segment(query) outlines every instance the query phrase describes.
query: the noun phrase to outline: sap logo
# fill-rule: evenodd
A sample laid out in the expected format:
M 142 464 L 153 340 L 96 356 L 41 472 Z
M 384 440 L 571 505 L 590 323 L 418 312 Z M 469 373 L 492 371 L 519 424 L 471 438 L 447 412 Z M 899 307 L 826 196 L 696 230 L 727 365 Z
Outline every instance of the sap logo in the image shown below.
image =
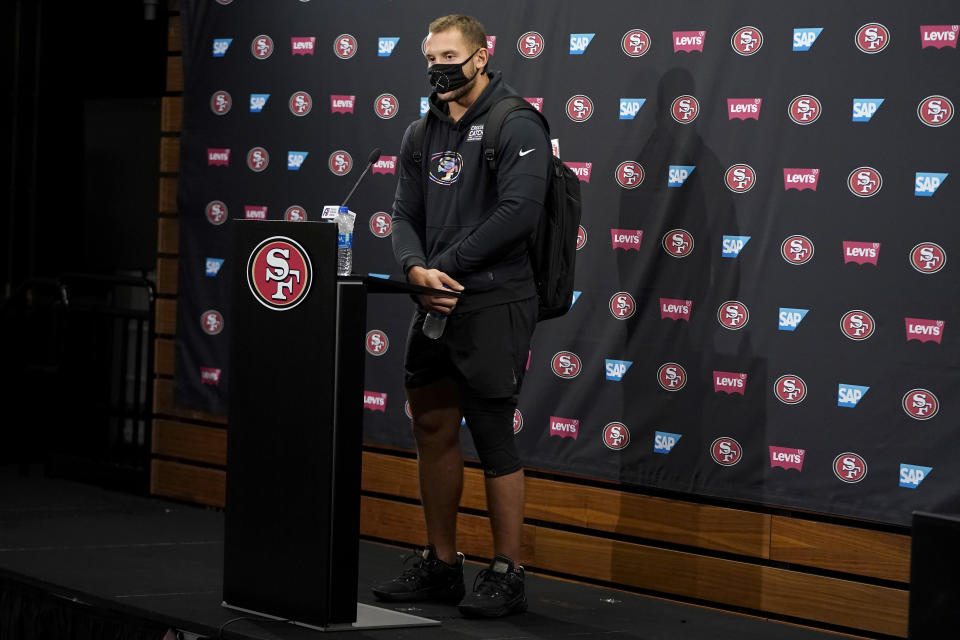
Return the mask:
M 655 431 L 654 452 L 664 454 L 669 454 L 672 449 L 683 435 L 665 432 Z
M 682 186 L 690 175 L 695 170 L 696 166 L 670 165 L 668 173 L 668 187 L 678 187 Z
M 232 38 L 219 38 L 213 40 L 213 57 L 223 57 L 226 53 L 232 41 Z
M 250 106 L 249 111 L 252 113 L 261 113 L 271 94 L 250 94 Z
M 205 265 L 205 275 L 209 277 L 213 277 L 217 276 L 222 266 L 224 259 L 214 258 L 206 258 Z
M 931 197 L 934 194 L 945 179 L 950 174 L 944 173 L 931 173 L 917 172 L 915 178 L 915 196 Z
M 645 98 L 620 98 L 620 106 L 619 119 L 624 120 L 633 120 L 645 103 Z
M 793 51 L 809 51 L 822 31 L 822 28 L 795 28 L 793 34 Z
M 861 98 L 853 98 L 852 122 L 869 122 L 876 111 L 877 111 L 884 101 L 882 98 L 873 99 Z
M 722 257 L 727 258 L 737 258 L 739 254 L 751 237 L 749 236 L 729 236 L 725 235 L 722 239 Z
M 425 115 L 429 112 L 429 102 L 428 97 L 420 97 L 420 115 L 421 117 Z
M 782 331 L 794 331 L 799 325 L 809 310 L 807 309 L 779 308 L 779 323 L 778 328 Z
M 392 53 L 399 40 L 399 37 L 381 37 L 378 41 L 378 57 L 389 57 Z
M 932 467 L 920 466 L 900 463 L 899 486 L 905 488 L 916 489 L 919 485 L 932 470 Z
M 854 408 L 871 387 L 846 384 L 841 383 L 838 387 L 838 407 Z
M 572 55 L 582 55 L 586 50 L 595 35 L 594 33 L 587 34 L 570 34 L 570 48 L 569 53 Z
M 571 308 L 575 305 L 582 292 L 574 290 L 573 292 L 572 299 L 570 307 Z
M 621 381 L 623 377 L 632 364 L 632 361 L 626 361 L 605 359 L 606 380 Z
M 307 157 L 309 152 L 303 151 L 288 151 L 287 170 L 298 171 Z

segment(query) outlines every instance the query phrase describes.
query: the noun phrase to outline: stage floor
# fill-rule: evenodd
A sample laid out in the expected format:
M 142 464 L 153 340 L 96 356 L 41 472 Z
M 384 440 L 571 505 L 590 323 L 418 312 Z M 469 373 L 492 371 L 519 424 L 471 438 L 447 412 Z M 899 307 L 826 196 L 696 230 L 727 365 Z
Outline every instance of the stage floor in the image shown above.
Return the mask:
M 221 607 L 223 514 L 218 511 L 109 491 L 93 486 L 42 477 L 36 470 L 31 477 L 21 477 L 15 468 L 0 467 L 0 577 L 84 601 L 92 606 L 184 630 L 193 634 L 217 636 L 219 626 L 240 614 Z M 527 573 L 528 613 L 503 619 L 478 621 L 461 618 L 455 607 L 429 604 L 395 605 L 388 608 L 442 621 L 441 627 L 340 632 L 336 636 L 361 640 L 522 639 L 725 640 L 821 640 L 848 637 L 690 605 L 566 582 Z M 375 605 L 369 589 L 374 580 L 398 574 L 407 549 L 361 541 L 358 601 Z M 227 626 L 224 638 L 275 640 L 327 637 L 331 635 L 276 622 L 242 620 Z M 482 565 L 469 562 L 465 572 L 469 587 Z

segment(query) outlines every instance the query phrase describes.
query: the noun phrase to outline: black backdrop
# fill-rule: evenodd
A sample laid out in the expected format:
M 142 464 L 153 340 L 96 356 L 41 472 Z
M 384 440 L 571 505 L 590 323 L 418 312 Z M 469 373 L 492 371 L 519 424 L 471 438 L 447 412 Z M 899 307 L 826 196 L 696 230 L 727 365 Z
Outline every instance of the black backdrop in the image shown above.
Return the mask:
M 223 274 L 243 260 L 226 255 L 227 220 L 258 211 L 275 220 L 297 205 L 312 222 L 347 193 L 370 149 L 381 146 L 385 159 L 350 202 L 358 217 L 354 244 L 356 272 L 399 275 L 383 223 L 390 210 L 396 178 L 390 159 L 428 92 L 420 43 L 437 11 L 474 13 L 496 39 L 490 65 L 525 97 L 540 98 L 560 154 L 583 178 L 585 243 L 577 256 L 577 300 L 566 317 L 541 324 L 535 336 L 515 430 L 528 466 L 625 483 L 903 524 L 914 509 L 955 510 L 960 494 L 956 400 L 958 396 L 957 284 L 949 257 L 957 236 L 954 167 L 960 122 L 945 121 L 960 93 L 956 37 L 960 11 L 948 1 L 850 3 L 489 1 L 480 6 L 462 3 L 279 0 L 275 2 L 191 0 L 183 2 L 185 85 L 180 187 L 181 239 L 177 351 L 178 399 L 185 404 L 225 413 L 228 313 Z M 411 309 L 409 299 L 370 299 L 365 441 L 412 447 L 401 384 L 403 345 Z M 270 154 L 263 171 L 248 169 L 247 156 L 258 145 Z M 300 90 L 310 95 L 310 112 L 297 116 L 289 103 Z M 650 44 L 634 57 L 627 34 L 642 29 Z M 350 153 L 354 166 L 343 176 L 333 171 L 338 152 Z M 522 55 L 529 31 L 541 37 L 535 58 Z M 209 151 L 230 149 L 227 166 L 210 165 Z M 268 58 L 254 56 L 264 34 L 273 40 Z M 395 110 L 377 113 L 383 93 L 395 98 Z M 250 109 L 254 95 L 270 94 L 258 113 Z M 229 93 L 230 109 L 214 98 L 220 90 Z M 644 178 L 631 183 L 624 163 Z

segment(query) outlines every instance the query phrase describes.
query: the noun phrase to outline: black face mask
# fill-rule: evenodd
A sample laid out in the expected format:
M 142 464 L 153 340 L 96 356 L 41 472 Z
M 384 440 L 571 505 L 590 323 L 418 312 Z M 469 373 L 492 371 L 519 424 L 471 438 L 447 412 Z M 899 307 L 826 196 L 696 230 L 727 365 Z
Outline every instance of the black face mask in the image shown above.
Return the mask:
M 460 88 L 472 81 L 479 71 L 479 69 L 468 79 L 463 72 L 463 66 L 473 58 L 473 56 L 481 49 L 477 48 L 463 63 L 435 64 L 428 68 L 427 71 L 430 85 L 439 93 L 446 93 Z

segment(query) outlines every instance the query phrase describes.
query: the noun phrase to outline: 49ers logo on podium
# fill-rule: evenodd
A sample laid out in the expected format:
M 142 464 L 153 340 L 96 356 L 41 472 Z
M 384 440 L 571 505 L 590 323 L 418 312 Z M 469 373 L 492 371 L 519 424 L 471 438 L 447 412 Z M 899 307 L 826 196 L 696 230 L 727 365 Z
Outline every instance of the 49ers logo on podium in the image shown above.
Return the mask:
M 567 379 L 575 378 L 579 375 L 581 368 L 581 359 L 575 354 L 568 351 L 560 351 L 553 356 L 551 363 L 552 371 L 559 377 Z
M 777 398 L 785 404 L 792 405 L 798 404 L 806 398 L 807 394 L 807 387 L 803 379 L 798 376 L 791 374 L 787 374 L 779 377 L 774 384 L 774 391 Z
M 717 314 L 718 322 L 724 327 L 731 330 L 739 330 L 745 327 L 749 321 L 749 311 L 746 305 L 741 302 L 735 300 L 731 300 L 721 304 L 718 309 Z
M 905 412 L 911 417 L 918 420 L 927 420 L 932 418 L 939 412 L 939 402 L 936 396 L 928 390 L 920 388 L 909 390 L 903 397 L 902 402 L 902 406 Z
M 853 170 L 849 175 L 847 181 L 848 188 L 854 195 L 864 198 L 873 196 L 882 188 L 882 177 L 876 169 L 864 166 Z
M 232 97 L 227 91 L 221 90 L 213 94 L 210 101 L 210 107 L 213 113 L 217 115 L 224 115 L 230 111 L 232 104 Z
M 754 54 L 762 47 L 763 41 L 763 36 L 760 30 L 755 27 L 749 26 L 745 26 L 737 30 L 731 37 L 731 46 L 737 53 L 743 56 L 749 56 Z
M 811 95 L 804 94 L 794 98 L 790 103 L 788 107 L 788 117 L 795 123 L 799 125 L 808 125 L 818 120 L 821 114 L 821 103 L 817 98 Z
M 921 273 L 928 274 L 936 273 L 944 267 L 946 260 L 946 255 L 944 249 L 938 244 L 931 242 L 923 242 L 914 246 L 910 254 L 910 260 L 912 267 Z
M 865 340 L 871 337 L 875 331 L 875 322 L 872 316 L 866 311 L 856 309 L 847 312 L 842 316 L 841 323 L 841 328 L 844 335 L 852 340 L 859 341 Z
M 339 150 L 332 152 L 328 159 L 328 167 L 333 174 L 339 176 L 346 175 L 352 169 L 353 163 L 352 157 L 346 150 Z
M 628 189 L 633 189 L 639 186 L 643 183 L 645 176 L 645 172 L 642 166 L 636 162 L 632 161 L 624 161 L 617 166 L 616 173 L 616 180 L 621 187 Z
M 740 163 L 730 166 L 725 173 L 725 183 L 728 189 L 735 193 L 746 193 L 752 189 L 756 180 L 756 171 L 749 165 Z
M 696 98 L 690 95 L 681 95 L 674 99 L 671 105 L 671 115 L 676 122 L 683 124 L 690 124 L 696 119 L 700 111 L 700 105 Z
M 626 425 L 620 422 L 611 422 L 604 427 L 603 434 L 604 445 L 611 450 L 621 450 L 627 447 L 630 441 L 630 433 Z
M 805 264 L 811 260 L 814 254 L 814 246 L 811 240 L 805 236 L 801 235 L 792 235 L 785 239 L 781 246 L 781 254 L 785 261 L 794 265 L 801 265 Z
M 878 23 L 868 23 L 859 28 L 855 37 L 855 43 L 858 49 L 864 53 L 873 54 L 881 52 L 889 45 L 890 37 L 890 32 L 886 27 Z
M 292 114 L 299 117 L 306 116 L 312 109 L 313 100 L 310 94 L 304 91 L 298 91 L 292 94 L 288 102 L 289 109 Z
M 349 34 L 340 34 L 335 40 L 333 46 L 334 52 L 337 57 L 341 59 L 349 59 L 353 57 L 357 51 L 358 45 L 356 38 Z
M 365 343 L 367 352 L 374 356 L 382 356 L 389 350 L 389 340 L 386 334 L 381 330 L 377 329 L 373 329 L 366 334 Z
M 592 101 L 588 96 L 581 94 L 577 94 L 568 99 L 566 106 L 566 113 L 571 120 L 575 122 L 584 122 L 590 118 L 594 111 L 594 105 Z
M 297 222 L 307 221 L 307 214 L 305 209 L 298 205 L 292 205 L 285 210 L 284 217 L 284 221 Z
M 667 362 L 660 366 L 658 370 L 658 381 L 660 385 L 664 390 L 673 392 L 683 389 L 687 381 L 687 374 L 682 365 L 674 362 Z
M 370 230 L 373 235 L 379 238 L 385 238 L 391 235 L 392 229 L 392 219 L 390 215 L 384 212 L 377 212 L 370 218 L 369 225 Z
M 257 245 L 249 256 L 246 269 L 248 285 L 256 300 L 269 309 L 283 311 L 294 308 L 304 300 L 309 292 L 312 282 L 312 267 L 308 254 L 301 245 L 291 238 L 280 236 L 274 236 L 264 240 Z
M 624 34 L 621 43 L 621 47 L 624 53 L 629 56 L 634 58 L 643 56 L 648 52 L 651 43 L 651 39 L 648 33 L 641 29 L 632 29 Z
M 270 57 L 274 49 L 274 42 L 270 36 L 264 34 L 254 38 L 251 44 L 251 54 L 257 59 L 262 60 Z
M 543 36 L 539 33 L 532 30 L 521 35 L 517 42 L 517 48 L 519 53 L 524 57 L 530 59 L 538 57 L 542 52 L 544 48 L 544 41 Z
M 632 295 L 627 292 L 622 291 L 616 293 L 610 298 L 608 306 L 613 317 L 619 320 L 625 320 L 633 316 L 636 310 L 636 304 Z
M 837 478 L 846 483 L 855 483 L 859 482 L 865 478 L 867 473 L 867 464 L 863 457 L 858 454 L 851 452 L 846 452 L 837 456 L 833 463 L 833 470 Z
M 932 127 L 939 127 L 944 125 L 951 121 L 954 114 L 954 107 L 952 102 L 946 97 L 939 95 L 934 95 L 924 98 L 918 105 L 917 113 L 920 120 L 926 125 Z
M 685 258 L 691 254 L 694 248 L 694 238 L 689 232 L 683 229 L 674 229 L 667 232 L 662 239 L 662 247 L 671 257 L 678 258 Z
M 711 445 L 711 456 L 716 463 L 725 466 L 732 466 L 737 464 L 742 458 L 742 448 L 737 440 L 729 437 L 722 437 L 715 439 Z

